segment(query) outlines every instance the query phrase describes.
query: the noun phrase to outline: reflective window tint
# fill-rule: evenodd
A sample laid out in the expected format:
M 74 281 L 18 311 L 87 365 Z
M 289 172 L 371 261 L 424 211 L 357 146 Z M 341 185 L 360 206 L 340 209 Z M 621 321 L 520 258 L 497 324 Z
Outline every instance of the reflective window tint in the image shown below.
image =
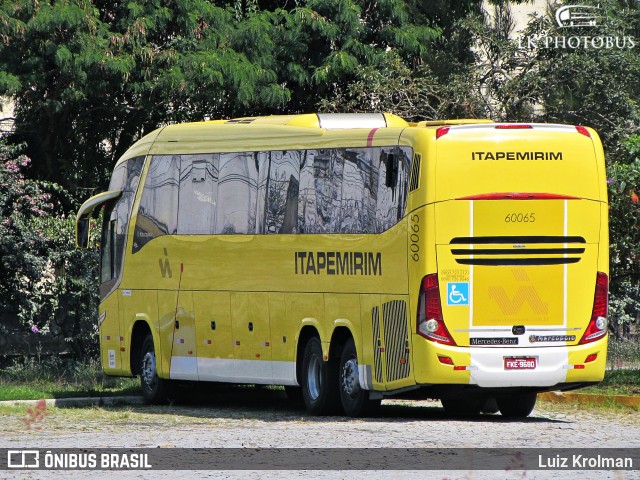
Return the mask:
M 218 168 L 219 154 L 207 154 L 205 155 L 182 155 L 180 167 L 179 204 L 177 234 L 215 234 L 218 178 Z
M 156 236 L 171 234 L 223 234 L 362 233 L 381 233 L 394 225 L 403 217 L 407 194 L 408 173 L 412 151 L 407 147 L 377 147 L 373 148 L 354 148 L 153 156 L 140 202 L 133 247 L 134 253 Z
M 373 233 L 375 229 L 375 198 L 377 187 L 377 171 L 374 171 L 372 158 L 380 149 L 346 149 L 338 151 L 344 159 L 343 181 L 340 217 L 340 233 Z
M 114 256 L 116 220 L 105 219 L 101 240 L 101 254 L 100 277 L 100 283 L 104 283 L 109 281 L 115 277 L 115 260 Z M 109 217 L 111 217 L 111 211 L 109 211 Z
M 152 239 L 162 235 L 177 233 L 177 217 L 179 182 L 178 176 L 180 169 L 180 155 L 159 155 L 153 157 L 146 178 L 140 203 L 134 237 L 133 252 L 137 251 Z
M 395 225 L 403 216 L 405 207 L 407 190 L 406 186 L 408 169 L 410 162 L 411 149 L 406 147 L 354 148 L 328 150 L 308 150 L 301 168 L 298 214 L 298 230 L 302 233 L 380 233 Z
M 115 262 L 115 277 L 119 277 L 122 265 L 128 232 L 129 222 L 136 193 L 139 184 L 144 158 L 140 156 L 126 162 L 126 172 L 122 195 L 115 205 L 114 211 L 116 215 L 115 240 L 115 250 L 114 254 Z
M 304 167 L 301 170 L 300 177 L 299 212 L 300 218 L 299 227 L 301 233 L 333 233 L 339 231 L 344 162 L 343 158 L 333 148 L 324 150 L 308 150 Z
M 215 234 L 244 234 L 256 232 L 256 217 L 258 174 L 257 155 L 252 153 L 232 153 L 228 154 L 220 154 L 217 211 Z
M 378 191 L 376 205 L 376 232 L 382 232 L 394 226 L 403 217 L 406 204 L 408 179 L 412 150 L 406 147 L 402 148 L 388 148 L 382 148 L 378 161 Z M 392 180 L 392 185 L 387 185 L 388 180 Z
M 100 268 L 101 294 L 106 294 L 115 283 L 116 279 L 120 276 L 132 208 L 139 182 L 144 161 L 144 157 L 140 156 L 127 160 L 116 167 L 110 183 L 109 190 L 121 190 L 122 194 L 115 202 L 110 204 L 105 211 L 104 215 L 101 245 L 101 264 Z
M 298 233 L 298 207 L 300 168 L 305 156 L 306 151 L 272 151 L 270 152 L 260 152 L 259 157 L 260 173 L 258 207 L 258 218 L 263 220 L 258 229 L 258 233 Z

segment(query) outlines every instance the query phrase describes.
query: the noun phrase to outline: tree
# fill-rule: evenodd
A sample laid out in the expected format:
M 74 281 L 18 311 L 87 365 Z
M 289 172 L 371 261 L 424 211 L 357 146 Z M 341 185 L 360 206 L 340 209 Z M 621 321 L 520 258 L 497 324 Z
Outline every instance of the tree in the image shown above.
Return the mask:
M 413 23 L 401 1 L 314 0 L 295 2 L 176 0 L 136 0 L 129 2 L 75 0 L 35 2 L 19 0 L 0 5 L 0 24 L 4 33 L 0 38 L 0 95 L 10 95 L 16 103 L 14 143 L 26 143 L 36 177 L 61 184 L 77 198 L 87 197 L 87 189 L 104 188 L 114 161 L 139 137 L 166 123 L 278 112 L 312 111 L 320 97 L 332 95 L 337 87 L 351 81 L 356 65 L 378 65 L 391 49 L 405 61 L 420 59 L 437 30 Z
M 640 214 L 638 199 L 640 188 L 640 139 L 637 134 L 640 123 L 640 106 L 637 101 L 640 96 L 640 3 L 617 0 L 604 3 L 589 1 L 581 3 L 600 7 L 597 26 L 579 33 L 584 36 L 604 38 L 581 48 L 558 48 L 555 43 L 543 44 L 535 53 L 536 68 L 527 73 L 526 80 L 530 97 L 541 105 L 535 120 L 593 126 L 601 137 L 605 150 L 609 188 L 610 254 L 610 300 L 612 325 L 618 335 L 627 330 L 630 323 L 637 323 L 640 316 Z M 548 16 L 535 19 L 526 34 L 544 32 L 550 38 L 567 34 L 551 20 L 553 12 Z M 611 48 L 606 47 L 606 38 L 611 38 Z
M 98 303 L 96 288 L 97 280 L 97 254 L 95 250 L 77 250 L 73 242 L 75 225 L 74 218 L 52 213 L 56 207 L 49 192 L 61 189 L 54 185 L 32 180 L 25 176 L 31 160 L 21 153 L 21 148 L 8 146 L 0 141 L 0 272 L 0 314 L 17 318 L 23 329 L 38 334 L 48 334 L 63 341 L 77 358 L 97 354 L 98 341 L 96 320 Z M 2 331 L 3 336 L 9 332 Z
M 508 70 L 520 69 L 522 65 L 514 56 L 518 45 L 509 37 L 512 25 L 509 13 L 508 2 L 496 1 L 494 17 L 497 21 L 490 21 L 483 11 L 483 2 L 475 0 L 462 0 L 451 2 L 413 0 L 408 7 L 415 18 L 429 25 L 437 25 L 442 33 L 429 44 L 429 49 L 416 65 L 411 65 L 398 56 L 388 55 L 381 66 L 374 68 L 366 66 L 357 69 L 354 81 L 338 90 L 334 96 L 325 98 L 319 103 L 321 110 L 334 111 L 390 111 L 410 120 L 453 118 L 502 118 L 510 114 L 508 105 L 512 96 L 517 93 L 504 88 L 512 85 L 505 76 Z
M 605 148 L 609 186 L 611 262 L 610 274 L 611 316 L 615 331 L 622 332 L 629 323 L 637 323 L 640 316 L 640 175 L 638 127 L 640 121 L 640 54 L 640 3 L 619 0 L 604 3 L 589 0 L 580 4 L 596 6 L 602 4 L 597 26 L 575 30 L 562 29 L 555 23 L 555 9 L 535 15 L 519 38 L 513 36 L 507 2 L 496 5 L 492 16 L 479 15 L 471 8 L 465 17 L 456 20 L 455 27 L 435 43 L 424 64 L 412 70 L 400 62 L 387 64 L 383 70 L 360 68 L 356 80 L 320 104 L 328 111 L 351 110 L 369 110 L 390 111 L 414 120 L 438 118 L 483 117 L 499 121 L 545 122 L 593 126 L 601 137 Z M 618 41 L 622 48 L 564 48 L 556 46 L 554 38 L 568 35 L 598 37 L 611 38 L 627 38 L 626 43 Z M 450 59 L 444 72 L 438 69 L 436 59 Z M 461 51 L 440 50 L 457 44 Z
M 288 94 L 280 85 L 272 68 L 272 42 L 265 41 L 265 33 L 270 30 L 265 18 L 258 18 L 241 28 L 233 20 L 232 12 L 206 1 L 192 0 L 128 2 L 51 1 L 37 3 L 24 0 L 16 2 L 5 2 L 0 9 L 0 23 L 5 31 L 0 48 L 0 93 L 11 95 L 16 103 L 15 131 L 11 139 L 13 143 L 26 142 L 28 155 L 34 160 L 34 175 L 62 184 L 80 197 L 86 197 L 86 192 L 75 189 L 104 187 L 114 161 L 141 135 L 168 122 L 202 118 L 208 116 L 225 116 L 255 108 L 267 108 L 285 104 Z M 248 29 L 254 32 L 252 45 L 244 45 Z

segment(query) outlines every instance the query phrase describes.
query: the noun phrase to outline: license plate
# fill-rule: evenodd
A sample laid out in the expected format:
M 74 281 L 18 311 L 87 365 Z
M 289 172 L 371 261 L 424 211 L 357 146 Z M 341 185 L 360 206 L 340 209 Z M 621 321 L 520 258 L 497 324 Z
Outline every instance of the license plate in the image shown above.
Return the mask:
M 505 370 L 524 370 L 535 369 L 537 366 L 537 357 L 504 357 L 504 366 Z

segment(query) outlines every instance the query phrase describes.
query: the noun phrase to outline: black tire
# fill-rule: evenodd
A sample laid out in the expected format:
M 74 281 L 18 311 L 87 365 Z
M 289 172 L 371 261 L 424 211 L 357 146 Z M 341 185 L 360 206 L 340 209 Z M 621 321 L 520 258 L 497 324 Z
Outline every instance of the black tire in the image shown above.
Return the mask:
M 486 414 L 495 414 L 499 412 L 499 408 L 495 397 L 488 397 L 484 399 L 484 400 L 481 407 L 481 413 Z
M 381 399 L 371 400 L 369 391 L 361 388 L 359 381 L 359 374 L 357 356 L 354 340 L 351 337 L 344 345 L 341 355 L 339 367 L 339 388 L 341 401 L 345 414 L 351 417 L 360 417 L 369 415 L 375 412 L 380 405 Z
M 466 417 L 479 415 L 484 403 L 484 399 L 476 397 L 469 397 L 467 398 L 442 398 L 441 401 L 445 411 L 448 415 L 458 417 Z
M 532 411 L 535 405 L 537 398 L 537 394 L 534 392 L 523 392 L 521 393 L 515 393 L 497 397 L 496 400 L 498 407 L 502 415 L 509 418 L 526 418 Z
M 141 350 L 140 361 L 140 374 L 142 394 L 147 403 L 157 404 L 167 402 L 168 398 L 170 381 L 162 378 L 158 377 L 155 353 L 153 338 L 150 332 L 143 341 Z
M 302 394 L 306 409 L 312 415 L 329 415 L 339 413 L 338 379 L 336 362 L 331 360 L 327 362 L 323 361 L 323 354 L 320 339 L 314 336 L 307 342 L 304 352 L 301 375 L 302 379 Z

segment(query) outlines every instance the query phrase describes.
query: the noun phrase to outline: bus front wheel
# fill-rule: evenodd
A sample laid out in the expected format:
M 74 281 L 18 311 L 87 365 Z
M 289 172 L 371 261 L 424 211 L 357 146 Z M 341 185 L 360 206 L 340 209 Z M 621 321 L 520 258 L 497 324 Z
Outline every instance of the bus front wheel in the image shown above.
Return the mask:
M 379 406 L 382 400 L 371 400 L 369 397 L 369 391 L 362 389 L 360 385 L 358 363 L 357 355 L 354 341 L 351 337 L 344 346 L 342 351 L 339 370 L 339 376 L 340 394 L 342 405 L 346 415 L 353 417 L 361 417 L 373 413 Z
M 141 368 L 140 373 L 142 394 L 147 403 L 162 403 L 167 401 L 169 386 L 169 380 L 162 379 L 158 376 L 156 358 L 152 334 L 148 333 L 142 344 L 141 355 Z
M 334 360 L 324 361 L 321 343 L 318 337 L 313 337 L 307 342 L 304 352 L 302 368 L 302 395 L 307 411 L 313 415 L 324 415 L 337 413 L 339 406 L 337 368 Z
M 499 410 L 503 416 L 511 418 L 525 418 L 531 413 L 536 403 L 537 395 L 535 392 L 526 392 L 522 393 L 515 393 L 497 397 L 496 400 Z

